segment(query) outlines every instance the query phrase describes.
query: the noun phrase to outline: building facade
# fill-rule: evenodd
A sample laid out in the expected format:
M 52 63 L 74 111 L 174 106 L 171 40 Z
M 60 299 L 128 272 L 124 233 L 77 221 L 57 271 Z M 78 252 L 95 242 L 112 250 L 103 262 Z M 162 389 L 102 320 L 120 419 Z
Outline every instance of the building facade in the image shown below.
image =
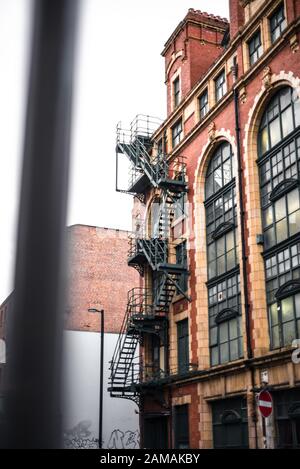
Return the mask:
M 64 395 L 62 407 L 63 417 L 64 442 L 65 448 L 97 448 L 99 435 L 100 347 L 100 313 L 87 311 L 91 309 L 104 310 L 104 392 L 103 401 L 102 448 L 122 449 L 127 448 L 131 449 L 139 447 L 139 422 L 134 403 L 129 401 L 113 401 L 107 391 L 111 356 L 118 341 L 127 299 L 127 292 L 138 280 L 138 273 L 127 266 L 126 257 L 128 249 L 128 232 L 122 230 L 82 225 L 75 225 L 68 228 L 68 299 L 65 319 L 64 342 Z
M 88 312 L 89 309 L 105 310 L 104 331 L 104 379 L 102 447 L 116 449 L 139 448 L 139 422 L 134 403 L 129 401 L 113 401 L 107 391 L 111 356 L 118 341 L 129 289 L 139 281 L 139 274 L 127 265 L 126 258 L 128 247 L 128 231 L 83 225 L 73 225 L 68 228 L 67 283 L 67 293 L 63 340 L 63 398 L 61 410 L 63 423 L 64 448 L 98 448 L 99 430 L 100 351 L 100 315 L 96 312 Z M 13 306 L 13 293 L 0 305 L 0 427 L 4 419 L 4 398 L 7 387 L 2 342 L 10 341 L 6 326 L 8 317 Z
M 127 191 L 135 196 L 134 211 L 135 235 L 127 262 L 137 269 L 144 281 L 129 298 L 123 328 L 123 341 L 113 358 L 110 387 L 111 396 L 132 399 L 139 405 L 143 446 L 147 448 L 292 448 L 300 446 L 300 373 L 298 340 L 300 336 L 300 66 L 299 56 L 300 3 L 295 0 L 230 0 L 230 21 L 191 8 L 166 43 L 162 54 L 165 59 L 165 80 L 167 91 L 167 118 L 157 126 L 157 122 L 147 117 L 136 118 L 127 133 L 118 128 L 117 159 L 127 157 L 131 166 L 131 178 Z M 273 399 L 273 413 L 264 423 L 257 405 L 258 391 L 269 388 Z M 141 344 L 140 360 L 134 360 L 136 344 Z

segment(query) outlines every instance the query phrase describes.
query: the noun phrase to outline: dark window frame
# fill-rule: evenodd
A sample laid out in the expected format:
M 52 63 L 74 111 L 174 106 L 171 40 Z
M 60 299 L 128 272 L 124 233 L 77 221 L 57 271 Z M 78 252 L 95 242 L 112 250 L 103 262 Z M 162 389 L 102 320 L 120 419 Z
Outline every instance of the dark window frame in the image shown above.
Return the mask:
M 237 268 L 233 275 L 229 275 L 221 280 L 208 285 L 209 319 L 209 329 L 210 365 L 214 366 L 237 360 L 243 358 L 243 341 L 242 326 L 241 305 L 240 282 L 240 276 Z
M 182 405 L 174 406 L 174 419 L 175 423 L 174 428 L 174 443 L 175 449 L 189 449 L 190 445 L 189 419 L 189 404 L 184 404 Z
M 175 109 L 179 104 L 180 102 L 180 78 L 178 77 L 176 78 L 175 78 L 172 84 L 173 86 L 173 103 Z
M 209 111 L 208 93 L 208 89 L 206 89 L 199 97 L 198 99 L 199 103 L 199 111 L 200 119 L 202 119 L 206 116 Z
M 215 86 L 215 94 L 216 102 L 219 102 L 227 92 L 227 87 L 225 70 L 224 68 L 214 80 Z
M 181 118 L 172 126 L 171 130 L 172 134 L 172 148 L 176 147 L 181 141 L 182 138 L 183 128 L 182 118 Z
M 267 105 L 261 120 L 258 137 L 258 158 L 257 163 L 259 168 L 261 207 L 264 238 L 264 251 L 263 255 L 265 263 L 267 306 L 269 323 L 270 349 L 276 349 L 291 345 L 292 340 L 300 338 L 300 179 L 300 113 L 299 100 L 294 99 L 293 90 L 289 87 L 283 87 L 273 96 Z M 272 147 L 269 125 L 275 120 L 279 123 L 280 137 Z M 283 123 L 286 109 L 290 109 L 290 126 L 283 133 Z M 262 141 L 267 135 L 268 145 L 263 145 Z
M 186 319 L 176 322 L 177 336 L 177 351 L 178 373 L 179 375 L 187 373 L 189 370 L 189 321 L 187 317 Z M 179 353 L 182 352 L 184 353 Z
M 295 91 L 289 86 L 284 86 L 273 96 L 267 105 L 264 113 L 261 119 L 258 135 L 258 157 L 260 161 L 264 155 L 276 149 L 281 146 L 283 140 L 293 134 L 294 131 L 299 127 L 300 121 L 300 115 L 298 118 L 296 112 L 300 107 L 300 101 Z M 293 128 L 288 132 L 283 121 L 286 120 L 285 114 L 290 110 L 292 114 L 288 117 L 292 119 L 292 124 Z M 276 140 L 272 144 L 272 125 L 274 129 L 274 123 L 275 123 L 279 132 L 278 140 Z M 284 94 L 286 92 L 290 95 L 285 99 Z
M 287 25 L 287 21 L 285 15 L 284 7 L 284 3 L 280 4 L 282 5 L 279 5 L 269 18 L 269 23 L 271 39 L 272 44 L 281 36 L 282 32 L 286 29 Z
M 290 341 L 285 339 L 285 326 L 293 323 L 294 327 L 294 331 L 293 338 L 296 339 L 300 338 L 300 311 L 298 314 L 295 306 L 296 296 L 298 297 L 300 306 L 300 292 L 292 292 L 284 297 L 277 298 L 278 290 L 291 282 L 295 282 L 300 281 L 300 238 L 297 242 L 289 243 L 284 247 L 280 249 L 276 249 L 272 254 L 265 257 L 266 287 L 270 340 L 271 349 L 274 349 L 290 345 Z M 289 299 L 294 302 L 293 316 L 287 319 L 283 317 L 283 304 Z
M 212 413 L 213 445 L 214 449 L 247 449 L 249 445 L 248 415 L 247 400 L 245 396 L 239 396 L 233 398 L 225 399 L 221 401 L 216 401 L 211 403 Z M 235 444 L 231 441 L 233 430 L 237 430 L 234 432 L 239 440 Z
M 300 422 L 299 414 L 300 404 L 300 388 L 295 389 L 280 391 L 274 393 L 274 410 L 275 416 L 276 438 L 276 448 L 287 449 L 300 448 L 300 434 L 299 430 Z
M 223 141 L 216 149 L 212 156 L 207 169 L 205 187 L 206 199 L 204 203 L 206 214 L 207 271 L 208 279 L 207 283 L 209 304 L 209 341 L 211 366 L 240 359 L 243 355 L 243 339 L 242 335 L 239 279 L 238 250 L 237 221 L 237 209 L 235 183 L 235 171 L 232 148 L 228 141 Z M 217 261 L 224 257 L 224 269 L 221 270 Z M 220 297 L 219 286 L 223 287 L 224 296 Z M 233 251 L 233 258 L 229 262 L 229 254 Z M 227 245 L 230 238 L 230 250 Z M 217 249 L 223 246 L 220 253 Z M 226 360 L 226 350 L 228 351 Z
M 262 56 L 263 52 L 263 47 L 261 37 L 261 31 L 259 28 L 251 37 L 248 41 L 247 43 L 248 47 L 249 59 L 250 66 L 254 65 L 260 58 Z
M 175 246 L 176 260 L 176 264 L 182 265 L 186 270 L 188 269 L 187 248 L 187 241 L 185 240 Z M 183 272 L 185 273 L 182 273 L 179 279 L 178 284 L 185 293 L 188 289 L 188 272 Z M 178 293 L 180 293 L 179 290 Z

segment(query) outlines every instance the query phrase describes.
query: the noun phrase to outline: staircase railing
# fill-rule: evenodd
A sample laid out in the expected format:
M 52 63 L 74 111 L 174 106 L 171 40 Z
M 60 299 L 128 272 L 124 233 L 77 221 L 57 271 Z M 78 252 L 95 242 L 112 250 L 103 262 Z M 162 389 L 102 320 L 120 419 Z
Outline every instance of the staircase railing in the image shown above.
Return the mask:
M 137 365 L 136 360 L 139 358 L 135 356 L 135 347 L 132 347 L 129 352 L 123 350 L 126 343 L 128 344 L 128 337 L 132 337 L 132 341 L 137 341 L 138 333 L 136 322 L 137 321 L 146 317 L 153 317 L 155 313 L 151 289 L 138 288 L 134 288 L 128 292 L 128 300 L 126 312 L 123 321 L 110 365 L 110 382 L 111 386 L 114 386 L 116 379 L 116 375 L 122 373 L 122 378 L 118 375 L 118 386 L 120 386 L 120 380 L 123 387 L 129 386 L 128 379 L 131 379 L 133 367 Z M 122 353 L 124 355 L 123 360 L 126 360 L 126 363 L 121 362 Z M 121 369 L 121 363 L 122 365 L 122 372 Z
M 150 140 L 153 134 L 161 122 L 159 119 L 148 116 L 138 115 L 132 122 L 129 129 L 122 129 L 120 122 L 117 126 L 117 147 L 121 153 L 125 153 L 128 157 L 131 163 L 129 171 L 129 178 L 128 185 L 129 189 L 133 188 L 138 180 L 145 174 L 153 186 L 157 187 L 161 184 L 171 180 L 184 182 L 186 170 L 185 157 L 179 156 L 172 160 L 170 165 L 167 154 L 160 152 L 156 154 L 152 151 L 154 143 Z

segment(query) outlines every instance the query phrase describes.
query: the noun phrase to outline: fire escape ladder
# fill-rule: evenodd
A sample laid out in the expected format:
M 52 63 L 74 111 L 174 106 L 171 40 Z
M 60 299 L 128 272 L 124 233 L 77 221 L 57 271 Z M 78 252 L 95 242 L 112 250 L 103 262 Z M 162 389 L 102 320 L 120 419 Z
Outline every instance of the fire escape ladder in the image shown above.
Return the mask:
M 135 355 L 140 336 L 138 332 L 131 327 L 131 322 L 132 308 L 130 302 L 128 302 L 127 309 L 113 356 L 110 367 L 111 374 L 110 375 L 110 385 L 109 390 L 112 397 L 122 397 L 136 401 L 136 392 L 133 386 L 136 379 L 137 381 L 136 370 L 136 366 L 139 364 L 135 362 Z

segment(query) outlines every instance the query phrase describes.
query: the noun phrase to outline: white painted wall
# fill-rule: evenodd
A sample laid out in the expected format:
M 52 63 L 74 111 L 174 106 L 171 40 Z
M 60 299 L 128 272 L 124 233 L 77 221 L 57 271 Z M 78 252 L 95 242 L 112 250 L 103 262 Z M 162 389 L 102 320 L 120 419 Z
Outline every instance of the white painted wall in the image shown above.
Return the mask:
M 64 331 L 64 394 L 62 407 L 66 446 L 79 447 L 97 447 L 99 415 L 99 389 L 100 367 L 100 334 L 94 332 L 72 331 Z M 135 403 L 125 399 L 111 398 L 107 391 L 109 372 L 109 361 L 111 360 L 118 336 L 117 334 L 105 334 L 104 373 L 104 385 L 103 448 L 138 448 L 139 432 L 138 416 L 134 411 L 138 409 Z

